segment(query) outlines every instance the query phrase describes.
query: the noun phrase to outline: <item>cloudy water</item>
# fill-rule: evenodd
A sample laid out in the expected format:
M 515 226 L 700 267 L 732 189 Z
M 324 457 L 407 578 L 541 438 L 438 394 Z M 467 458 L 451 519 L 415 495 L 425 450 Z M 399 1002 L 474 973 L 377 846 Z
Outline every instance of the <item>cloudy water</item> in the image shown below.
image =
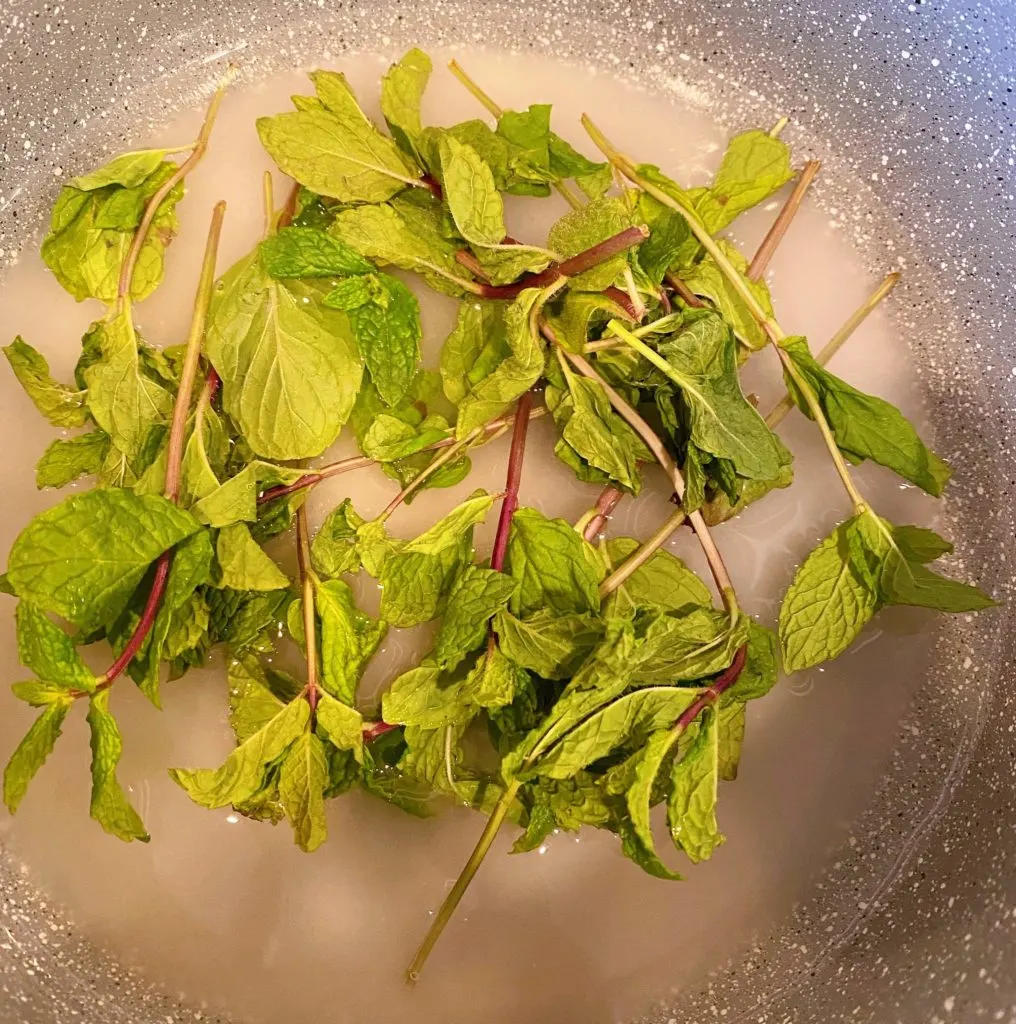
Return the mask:
M 508 857 L 512 829 L 506 828 L 414 991 L 403 986 L 401 973 L 482 827 L 482 818 L 464 809 L 422 822 L 358 793 L 330 803 L 328 843 L 312 856 L 295 849 L 287 824 L 276 828 L 196 807 L 166 776 L 167 766 L 217 765 L 231 746 L 222 660 L 165 688 L 165 711 L 157 712 L 124 678 L 111 697 L 125 737 L 120 774 L 152 833 L 151 845 L 121 844 L 88 819 L 88 738 L 80 707 L 14 820 L 3 823 L 5 841 L 26 861 L 33 879 L 67 907 L 88 934 L 173 992 L 253 1022 L 360 1024 L 367 1020 L 502 1024 L 605 1024 L 645 1010 L 674 990 L 698 985 L 705 973 L 763 933 L 809 892 L 876 788 L 926 656 L 925 616 L 892 608 L 832 667 L 783 681 L 769 698 L 750 707 L 740 779 L 721 788 L 719 818 L 729 842 L 679 884 L 652 879 L 621 857 L 615 838 L 599 832 L 554 836 L 539 853 Z M 553 101 L 555 130 L 589 152 L 576 119 L 586 110 L 622 148 L 689 183 L 703 183 L 719 161 L 726 133 L 674 96 L 650 95 L 588 70 L 542 60 L 466 52 L 456 56 L 506 108 Z M 311 89 L 295 72 L 227 96 L 206 159 L 190 177 L 164 284 L 135 311 L 148 342 L 167 346 L 184 340 L 211 207 L 220 197 L 228 200 L 219 271 L 249 251 L 261 233 L 261 175 L 270 165 L 254 131 L 255 117 L 287 109 L 289 95 Z M 797 562 L 848 508 L 812 425 L 794 412 L 780 430 L 797 457 L 797 482 L 716 532 L 745 609 L 770 625 Z M 822 345 L 889 269 L 863 266 L 828 216 L 807 203 L 773 261 L 770 278 L 781 322 Z M 82 332 L 101 308 L 77 304 L 55 284 L 36 255 L 26 255 L 0 284 L 0 338 L 21 334 L 46 354 L 57 375 L 69 378 Z M 59 497 L 33 488 L 33 466 L 52 434 L 6 370 L 0 373 L 0 422 L 5 450 L 0 549 L 5 551 L 27 518 Z M 833 363 L 848 380 L 891 399 L 920 420 L 904 345 L 879 311 Z M 579 484 L 552 455 L 552 429 L 540 420 L 533 425 L 522 484 L 522 502 L 574 520 L 594 502 L 598 489 Z M 508 444 L 504 438 L 477 453 L 472 477 L 454 490 L 426 493 L 392 520 L 393 531 L 407 537 L 424 529 L 476 486 L 501 490 Z M 315 524 L 346 495 L 366 517 L 376 514 L 394 495 L 394 485 L 378 471 L 333 478 L 308 503 Z M 901 522 L 927 522 L 933 503 L 878 467 L 862 467 L 857 479 L 885 516 Z M 670 511 L 661 478 L 650 468 L 646 497 L 621 504 L 609 534 L 651 534 Z M 424 120 L 446 124 L 484 113 L 436 59 Z M 565 206 L 557 199 L 508 201 L 510 234 L 540 243 Z M 382 686 L 418 655 L 419 636 L 393 630 L 370 672 L 368 690 Z M 455 303 L 420 290 L 428 366 L 453 323 Z M 766 410 L 782 395 L 776 360 L 765 351 L 753 358 L 744 379 Z M 341 64 L 372 114 L 385 61 L 371 54 Z M 5 758 L 32 720 L 32 710 L 0 694 L 0 752 Z M 736 239 L 752 252 L 782 203 L 782 194 L 738 222 Z M 15 658 L 12 599 L 0 598 L 3 679 L 24 678 Z M 157 136 L 133 139 L 134 146 L 182 144 L 194 137 L 202 114 L 194 110 Z M 702 570 L 693 538 L 682 531 L 672 548 Z M 343 438 L 328 459 L 354 451 Z M 477 534 L 480 550 L 489 550 L 490 528 Z M 276 196 L 285 197 L 289 183 L 276 174 Z

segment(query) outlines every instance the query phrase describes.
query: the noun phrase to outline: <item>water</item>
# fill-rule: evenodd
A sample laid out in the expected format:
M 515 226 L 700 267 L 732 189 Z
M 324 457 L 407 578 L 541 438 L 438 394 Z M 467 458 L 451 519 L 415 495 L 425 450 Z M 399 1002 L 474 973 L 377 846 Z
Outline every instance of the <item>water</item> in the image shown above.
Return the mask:
M 125 679 L 112 694 L 126 744 L 120 775 L 152 831 L 152 844 L 126 846 L 106 836 L 88 819 L 87 729 L 77 712 L 15 820 L 3 820 L 5 842 L 24 858 L 34 879 L 67 907 L 92 937 L 173 990 L 249 1021 L 383 1021 L 605 1024 L 646 1010 L 655 1000 L 689 986 L 765 932 L 812 889 L 873 793 L 891 753 L 896 729 L 927 658 L 923 613 L 891 608 L 834 666 L 782 682 L 768 699 L 751 707 L 740 779 L 721 789 L 720 820 L 729 842 L 680 884 L 652 880 L 621 858 L 614 838 L 598 833 L 554 836 L 540 853 L 508 858 L 505 834 L 484 866 L 415 991 L 402 986 L 402 970 L 483 825 L 477 815 L 460 810 L 423 823 L 357 793 L 331 803 L 329 844 L 310 857 L 294 848 L 287 825 L 274 828 L 195 807 L 165 774 L 167 765 L 216 765 L 230 747 L 221 661 L 166 688 L 166 711 L 155 712 Z M 621 147 L 691 183 L 703 182 L 719 160 L 726 134 L 678 97 L 647 94 L 585 69 L 526 58 L 462 53 L 457 57 L 505 107 L 553 100 L 556 130 L 587 150 L 576 117 L 586 109 Z M 255 116 L 287 108 L 290 93 L 311 91 L 295 72 L 227 97 L 206 160 L 192 176 L 163 286 L 135 312 L 148 341 L 165 346 L 184 340 L 210 208 L 219 197 L 229 201 L 220 255 L 220 271 L 249 250 L 261 231 L 260 174 L 270 166 L 253 129 Z M 795 412 L 780 430 L 797 457 L 798 480 L 717 533 L 744 607 L 770 625 L 796 563 L 848 508 L 814 428 Z M 829 216 L 807 203 L 773 261 L 770 280 L 783 326 L 823 344 L 889 268 L 864 267 Z M 0 289 L 0 338 L 19 333 L 46 353 L 56 374 L 69 378 L 82 332 L 100 307 L 77 304 L 52 281 L 36 256 L 25 256 Z M 0 548 L 6 549 L 28 517 L 58 498 L 33 489 L 32 466 L 52 436 L 8 373 L 2 372 L 0 422 L 6 450 L 6 478 L 0 501 Z M 833 364 L 847 378 L 894 401 L 921 421 L 904 345 L 878 311 Z M 593 503 L 597 489 L 580 485 L 551 455 L 552 426 L 540 420 L 533 424 L 521 500 L 573 520 Z M 483 450 L 466 485 L 425 495 L 393 518 L 393 531 L 408 536 L 430 524 L 475 486 L 502 489 L 507 443 L 505 438 Z M 899 522 L 929 522 L 934 503 L 876 467 L 862 467 L 856 478 L 883 514 Z M 346 494 L 370 517 L 395 493 L 383 474 L 367 471 L 332 480 L 315 491 L 308 507 L 316 523 Z M 427 93 L 425 115 L 433 124 L 483 115 L 475 103 L 442 68 Z M 656 485 L 636 504 L 622 503 L 609 532 L 647 536 L 668 515 L 666 491 Z M 509 231 L 537 242 L 565 206 L 556 198 L 508 201 Z M 417 656 L 418 633 L 392 631 L 364 686 L 371 694 Z M 455 303 L 421 291 L 428 366 L 453 322 Z M 768 410 L 782 392 L 775 359 L 763 352 L 745 370 L 745 384 Z M 342 65 L 372 114 L 385 59 L 366 56 Z M 736 239 L 752 252 L 781 204 L 780 196 L 737 223 Z M 8 697 L 0 717 L 0 750 L 12 750 L 33 712 Z M 20 679 L 9 601 L 0 620 L 0 663 L 5 680 Z M 202 115 L 194 110 L 158 136 L 134 139 L 136 145 L 181 144 L 194 136 Z M 701 571 L 705 568 L 684 530 L 672 547 Z M 343 439 L 328 459 L 354 450 Z M 276 196 L 284 197 L 289 184 L 276 175 Z M 481 551 L 490 543 L 490 529 L 477 535 Z

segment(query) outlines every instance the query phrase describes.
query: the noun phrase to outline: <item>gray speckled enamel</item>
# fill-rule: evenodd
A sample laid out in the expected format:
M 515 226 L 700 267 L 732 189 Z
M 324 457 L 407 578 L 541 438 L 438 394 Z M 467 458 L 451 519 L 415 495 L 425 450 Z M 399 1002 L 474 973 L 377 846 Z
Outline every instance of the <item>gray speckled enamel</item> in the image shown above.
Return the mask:
M 927 399 L 941 422 L 936 446 L 960 468 L 948 507 L 960 565 L 1004 599 L 1012 593 L 1014 461 L 1010 447 L 1016 374 L 1012 288 L 1016 81 L 1016 8 L 945 0 L 933 3 L 678 2 L 522 2 L 241 0 L 39 5 L 30 0 L 0 0 L 0 266 L 30 240 L 59 177 L 79 171 L 117 147 L 123 134 L 207 93 L 229 55 L 241 55 L 245 75 L 337 57 L 348 50 L 432 43 L 525 47 L 598 64 L 652 84 L 677 76 L 704 93 L 722 121 L 763 124 L 784 112 L 796 117 L 787 134 L 827 160 L 818 199 L 836 211 L 874 267 L 903 262 L 907 272 L 896 322 L 911 344 Z M 754 949 L 651 1017 L 654 1022 L 855 1022 L 1016 1021 L 1016 725 L 1010 607 L 970 622 L 961 616 L 943 624 L 935 638 L 938 668 L 925 682 L 901 733 L 890 775 L 815 893 L 776 934 L 759 936 Z M 16 865 L 0 864 L 0 1021 L 167 1023 L 209 1018 L 152 989 L 93 949 L 24 882 Z

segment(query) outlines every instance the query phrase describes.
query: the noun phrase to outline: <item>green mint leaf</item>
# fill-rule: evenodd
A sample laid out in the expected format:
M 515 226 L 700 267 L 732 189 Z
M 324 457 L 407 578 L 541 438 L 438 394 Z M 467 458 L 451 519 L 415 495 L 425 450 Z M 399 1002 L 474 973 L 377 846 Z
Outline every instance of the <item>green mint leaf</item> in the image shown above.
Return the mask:
M 632 830 L 644 855 L 651 858 L 658 871 L 662 867 L 667 876 L 678 880 L 680 876 L 663 867 L 656 853 L 650 818 L 654 789 L 664 763 L 670 756 L 679 739 L 680 733 L 672 728 L 666 728 L 651 735 L 645 745 L 638 753 L 634 761 L 632 782 L 625 795 Z
M 682 560 L 665 549 L 660 549 L 644 563 L 613 593 L 627 605 L 640 608 L 655 607 L 669 611 L 686 610 L 688 606 L 711 607 L 712 597 L 707 586 Z M 616 538 L 606 542 L 606 551 L 611 564 L 616 567 L 637 551 L 642 545 L 632 538 Z
M 440 371 L 444 393 L 451 402 L 457 405 L 468 395 L 473 385 L 481 381 L 510 354 L 505 334 L 504 305 L 498 302 L 483 302 L 470 299 L 460 303 L 455 327 L 444 343 L 441 354 Z
M 316 728 L 333 746 L 340 750 L 352 752 L 356 761 L 361 764 L 364 759 L 363 730 L 363 720 L 360 713 L 346 704 L 333 698 L 329 694 L 322 692 L 319 696 L 316 711 Z
M 161 186 L 175 172 L 176 164 L 161 162 L 155 171 L 136 185 L 126 186 L 113 182 L 99 187 L 83 190 L 70 184 L 63 188 L 52 211 L 50 230 L 42 244 L 42 257 L 63 287 L 79 301 L 92 296 L 110 304 L 115 300 L 120 272 L 147 204 Z M 185 192 L 181 181 L 168 194 L 160 204 L 139 255 L 131 285 L 131 298 L 138 301 L 150 294 L 162 279 L 165 250 L 178 229 L 175 207 Z
M 418 301 L 410 289 L 396 278 L 383 274 L 377 278 L 378 290 L 368 301 L 348 310 L 347 314 L 359 349 L 374 384 L 383 401 L 390 406 L 398 404 L 409 390 L 417 370 L 422 334 Z M 325 298 L 325 305 L 331 304 L 331 295 Z
M 294 742 L 306 732 L 310 716 L 309 704 L 299 697 L 287 705 L 248 738 L 239 744 L 218 769 L 170 769 L 170 775 L 197 804 L 212 809 L 246 801 L 262 788 L 266 772 L 271 763 L 282 757 Z
M 460 235 L 474 245 L 491 247 L 501 245 L 506 234 L 503 212 L 503 202 L 497 190 L 492 171 L 473 148 L 446 134 L 440 141 L 440 155 L 445 199 Z
M 685 218 L 643 191 L 638 198 L 639 217 L 650 229 L 650 235 L 638 250 L 638 263 L 651 282 L 658 287 L 672 266 L 683 270 L 691 263 L 699 249 L 699 243 L 692 233 Z
M 602 173 L 606 169 L 609 175 L 609 164 L 592 161 L 576 150 L 565 140 L 551 131 L 548 138 L 549 167 L 552 175 L 558 180 L 572 178 L 578 180 Z
M 263 267 L 271 277 L 278 279 L 330 277 L 371 274 L 375 268 L 351 247 L 323 230 L 307 227 L 287 227 L 262 242 L 260 248 Z
M 257 498 L 261 491 L 280 484 L 286 485 L 294 483 L 304 475 L 306 471 L 255 460 L 196 502 L 194 511 L 206 524 L 216 528 L 223 528 L 238 522 L 256 522 L 258 513 Z
M 835 436 L 838 447 L 853 460 L 869 459 L 891 470 L 934 496 L 940 496 L 952 473 L 951 468 L 924 444 L 909 421 L 890 403 L 855 389 L 816 362 L 803 338 L 791 338 L 782 344 L 795 366 L 812 387 Z M 791 386 L 789 390 L 800 408 L 810 417 L 810 412 L 796 388 Z
M 437 665 L 444 670 L 454 670 L 467 654 L 483 645 L 488 635 L 488 623 L 492 616 L 506 606 L 517 587 L 517 583 L 499 572 L 469 563 L 457 577 L 450 588 L 443 622 L 435 640 L 434 652 Z
M 291 601 L 291 594 L 287 591 L 263 592 L 251 592 L 213 589 L 207 593 L 210 615 L 209 634 L 213 643 L 225 643 L 236 653 L 252 650 L 268 653 L 274 650 L 273 638 L 278 636 L 282 625 L 286 618 L 287 607 Z
M 932 562 L 954 550 L 953 545 L 930 529 L 909 525 L 892 527 L 893 540 L 900 551 L 908 561 L 923 564 Z
M 478 709 L 471 697 L 464 672 L 445 674 L 430 658 L 426 658 L 420 665 L 397 677 L 383 695 L 382 704 L 384 721 L 414 726 L 425 729 L 436 729 L 457 723 L 466 723 L 474 717 Z
M 8 576 L 16 594 L 89 631 L 112 621 L 121 613 L 150 564 L 165 551 L 198 530 L 199 524 L 191 515 L 159 496 L 139 496 L 127 491 L 107 489 L 75 494 L 35 518 L 16 538 L 9 557 Z
M 644 640 L 638 656 L 638 664 L 632 668 L 639 683 L 662 683 L 670 681 L 693 681 L 718 673 L 730 665 L 736 651 L 748 639 L 748 620 L 740 615 L 732 624 L 728 613 L 702 607 L 692 607 L 655 616 L 644 629 Z
M 625 201 L 618 197 L 608 197 L 592 201 L 582 208 L 568 212 L 549 231 L 548 248 L 567 257 L 573 256 L 632 226 L 633 218 Z M 576 289 L 595 292 L 611 286 L 627 265 L 629 253 L 623 252 L 571 278 L 570 285 Z
M 229 719 L 238 743 L 242 744 L 256 734 L 277 716 L 286 705 L 272 691 L 258 657 L 248 654 L 230 660 L 227 673 L 229 701 Z
M 651 459 L 651 454 L 635 433 L 613 410 L 601 383 L 571 374 L 568 379 L 568 395 L 553 406 L 552 411 L 555 421 L 562 429 L 562 439 L 583 461 L 601 472 L 609 479 L 630 493 L 637 496 L 641 487 L 641 478 L 637 463 Z M 552 400 L 548 394 L 548 407 Z
M 318 71 L 313 77 L 326 109 L 311 109 L 260 118 L 256 122 L 258 134 L 263 146 L 282 171 L 313 192 L 349 203 L 380 203 L 418 180 L 419 170 L 400 151 L 392 140 L 382 135 L 358 107 L 341 75 Z
M 550 179 L 550 122 L 551 106 L 547 104 L 532 104 L 526 111 L 505 111 L 498 120 L 497 132 L 519 151 L 529 173 L 540 171 L 544 180 Z
M 173 395 L 145 374 L 140 360 L 138 339 L 128 312 L 122 312 L 110 320 L 99 322 L 95 328 L 94 340 L 101 348 L 101 359 L 88 367 L 83 373 L 88 386 L 87 401 L 89 412 L 110 438 L 114 447 L 132 461 L 140 455 L 153 425 L 167 422 L 173 408 Z
M 20 662 L 47 683 L 90 692 L 95 688 L 96 680 L 81 658 L 73 641 L 60 627 L 50 621 L 42 610 L 28 601 L 21 600 L 16 611 L 18 654 Z
M 741 701 L 727 704 L 720 708 L 717 714 L 718 750 L 718 775 L 724 781 L 736 781 L 746 726 L 746 706 Z
M 841 524 L 811 552 L 802 564 L 784 598 L 780 613 L 779 632 L 785 668 L 789 672 L 805 669 L 836 657 L 848 648 L 878 608 L 879 597 L 876 587 L 866 577 L 860 562 L 852 552 L 852 546 L 866 544 L 861 520 L 867 518 L 866 512 Z
M 51 752 L 61 734 L 62 724 L 73 701 L 65 695 L 47 702 L 47 706 L 32 725 L 12 755 L 5 769 L 3 779 L 3 796 L 5 805 L 12 814 L 16 812 L 27 791 L 28 786 Z
M 472 555 L 472 527 L 485 519 L 493 503 L 491 495 L 481 492 L 459 506 L 415 540 L 389 551 L 380 566 L 379 580 L 382 586 L 381 617 L 395 626 L 411 626 L 430 620 L 443 612 L 449 591 L 458 573 Z M 371 571 L 367 550 L 361 542 L 360 549 L 365 566 Z
M 462 295 L 462 288 L 456 281 L 463 279 L 462 269 L 455 260 L 456 246 L 445 237 L 442 230 L 442 208 L 440 203 L 429 194 L 422 198 L 372 206 L 362 206 L 341 211 L 336 217 L 333 232 L 362 255 L 379 263 L 391 265 L 418 273 L 437 291 L 451 295 Z
M 121 154 L 98 169 L 70 180 L 68 185 L 82 191 L 92 191 L 110 185 L 118 185 L 128 189 L 135 188 L 141 185 L 159 170 L 165 156 L 165 150 L 143 150 Z
M 52 425 L 60 427 L 78 427 L 84 425 L 87 415 L 84 393 L 55 381 L 50 374 L 48 363 L 40 353 L 19 336 L 3 350 L 18 380 L 36 407 Z
M 578 177 L 576 181 L 582 191 L 589 200 L 602 199 L 614 184 L 614 174 L 610 164 L 604 163 L 595 171 L 589 174 Z
M 357 531 L 365 522 L 353 509 L 351 499 L 347 498 L 326 517 L 311 544 L 311 562 L 317 574 L 327 578 L 355 572 L 360 568 L 360 560 L 356 545 Z
M 525 618 L 545 608 L 557 614 L 594 613 L 599 610 L 598 586 L 603 577 L 603 566 L 590 545 L 564 520 L 547 518 L 533 508 L 519 508 L 513 517 L 507 557 L 506 572 L 520 583 L 519 588 L 509 604 L 513 615 Z
M 307 731 L 295 741 L 283 759 L 279 771 L 279 796 L 287 817 L 291 823 L 296 844 L 306 852 L 313 852 L 327 839 L 327 826 L 324 803 L 324 792 L 329 780 L 329 766 L 324 745 L 317 735 Z
M 187 440 L 182 458 L 181 469 L 181 503 L 186 507 L 190 507 L 220 488 L 219 476 L 224 474 L 232 446 L 221 419 L 211 407 L 204 410 L 199 429 L 193 430 Z
M 36 486 L 40 489 L 51 487 L 60 489 L 83 475 L 98 475 L 109 450 L 109 437 L 102 431 L 96 430 L 72 438 L 56 440 L 47 447 L 36 467 Z
M 257 252 L 236 263 L 222 278 L 212 298 L 208 319 L 207 354 L 222 380 L 224 406 L 255 453 L 269 459 L 292 460 L 320 455 L 334 440 L 351 412 L 362 377 L 362 367 L 345 315 L 320 304 L 321 292 L 301 282 L 280 283 L 266 276 Z
M 90 813 L 106 832 L 126 842 L 137 840 L 147 843 L 150 838 L 139 815 L 131 805 L 115 774 L 122 751 L 122 741 L 116 720 L 109 711 L 109 689 L 90 697 L 87 719 L 90 730 L 92 758 L 91 763 L 92 787 Z
M 383 463 L 390 463 L 418 453 L 451 436 L 448 427 L 424 426 L 424 421 L 415 427 L 396 416 L 380 413 L 373 421 L 361 440 L 360 447 L 364 454 Z
M 719 731 L 716 713 L 711 709 L 707 709 L 698 723 L 698 733 L 692 746 L 672 768 L 671 789 L 667 804 L 667 819 L 672 838 L 694 864 L 709 858 L 716 848 L 725 841 L 718 828 L 716 817 L 716 809 L 719 774 Z
M 288 588 L 289 580 L 274 562 L 253 539 L 247 526 L 241 523 L 237 523 L 220 530 L 216 544 L 216 554 L 221 574 L 221 586 L 236 590 L 257 591 L 270 591 Z
M 339 282 L 325 297 L 325 304 L 332 308 L 341 310 L 348 313 L 372 302 L 378 289 L 375 274 L 348 278 Z
M 919 606 L 952 613 L 970 612 L 996 606 L 997 602 L 979 588 L 940 575 L 919 562 L 908 560 L 900 550 L 894 549 L 887 554 L 880 582 L 882 598 L 887 604 Z
M 542 374 L 544 363 L 544 345 L 533 329 L 532 318 L 543 293 L 537 289 L 526 289 L 504 312 L 505 336 L 508 354 L 482 378 L 476 379 L 476 364 L 470 369 L 471 386 L 469 392 L 460 400 L 456 434 L 459 439 L 465 438 L 474 430 L 505 412 L 510 404 L 535 385 Z
M 494 620 L 494 627 L 499 639 L 500 650 L 515 664 L 545 679 L 556 680 L 569 678 L 578 666 L 603 637 L 603 628 L 596 616 L 589 614 L 572 614 L 558 615 L 545 608 L 524 619 L 518 618 L 506 611 L 499 611 Z
M 738 340 L 750 350 L 757 351 L 766 346 L 768 337 L 745 302 L 734 288 L 725 274 L 710 256 L 705 256 L 684 278 L 685 284 L 697 295 L 707 299 L 713 304 L 730 326 Z M 746 259 L 735 246 L 721 239 L 717 243 L 733 265 L 766 313 L 772 315 L 772 302 L 767 285 L 762 281 L 751 281 L 746 277 L 748 266 Z
M 685 314 L 680 331 L 659 345 L 659 352 L 670 365 L 672 379 L 681 387 L 683 400 L 687 404 L 691 438 L 697 448 L 717 458 L 730 460 L 739 475 L 751 479 L 769 480 L 777 477 L 787 458 L 784 448 L 757 411 L 744 397 L 738 377 L 736 347 L 729 329 L 721 317 L 710 311 L 692 310 Z
M 428 55 L 417 47 L 408 51 L 398 62 L 392 65 L 383 77 L 381 89 L 381 109 L 392 136 L 401 149 L 412 156 L 417 154 L 417 139 L 422 131 L 421 116 L 421 101 L 432 71 L 432 62 Z
M 356 608 L 352 592 L 347 584 L 340 580 L 327 580 L 315 586 L 315 607 L 321 622 L 322 687 L 332 696 L 350 706 L 355 702 L 357 686 L 364 667 L 379 645 L 387 630 L 385 622 L 378 622 Z
M 53 704 L 64 702 L 69 698 L 66 688 L 36 680 L 28 680 L 12 684 L 11 688 L 14 696 L 34 707 L 46 707 Z
M 516 281 L 525 273 L 537 273 L 549 267 L 552 258 L 551 254 L 541 249 L 523 245 L 507 244 L 500 247 L 490 248 L 477 247 L 474 254 L 476 259 L 490 283 L 494 285 L 510 284 Z
M 555 311 L 548 311 L 546 319 L 558 342 L 569 351 L 582 355 L 587 342 L 612 319 L 628 321 L 628 313 L 619 305 L 601 292 L 585 292 L 569 289 Z
M 743 702 L 760 698 L 766 695 L 778 681 L 779 673 L 779 638 L 773 631 L 753 621 L 749 621 L 747 648 L 745 663 L 737 680 L 723 695 L 723 702 Z
M 663 880 L 681 881 L 684 877 L 666 866 L 652 848 L 647 847 L 638 836 L 629 820 L 623 819 L 618 822 L 617 830 L 622 842 L 622 853 L 650 875 Z

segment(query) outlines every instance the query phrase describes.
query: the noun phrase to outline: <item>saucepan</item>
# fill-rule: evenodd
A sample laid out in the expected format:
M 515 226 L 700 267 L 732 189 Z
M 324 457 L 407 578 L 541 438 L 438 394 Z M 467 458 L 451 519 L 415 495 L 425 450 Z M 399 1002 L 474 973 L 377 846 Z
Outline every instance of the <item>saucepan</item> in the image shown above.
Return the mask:
M 672 1024 L 714 1021 L 772 1023 L 1016 1021 L 1016 675 L 1011 629 L 1016 475 L 1011 440 L 1016 427 L 1016 351 L 1013 285 L 1016 172 L 1016 8 L 1001 2 L 896 0 L 880 3 L 735 0 L 719 5 L 693 0 L 515 0 L 223 0 L 210 6 L 183 0 L 52 3 L 0 0 L 0 268 L 38 238 L 59 183 L 207 96 L 230 60 L 251 83 L 279 69 L 337 63 L 360 51 L 398 55 L 410 46 L 504 50 L 569 61 L 707 106 L 712 117 L 733 129 L 791 117 L 785 136 L 825 162 L 815 201 L 844 224 L 861 259 L 885 260 L 887 238 L 899 239 L 904 280 L 891 311 L 937 443 L 957 470 L 945 514 L 957 548 L 953 563 L 1003 601 L 997 611 L 936 622 L 926 640 L 927 657 L 895 667 L 907 706 L 893 718 L 891 753 L 854 815 L 767 926 L 737 938 L 735 954 L 689 973 L 678 968 L 701 922 L 692 921 L 669 941 L 676 982 L 654 994 L 644 1019 Z M 0 860 L 0 1021 L 48 1024 L 210 1020 L 215 1014 L 134 972 L 74 925 L 12 853 Z M 828 743 L 858 735 L 897 699 L 877 692 L 847 720 L 834 722 Z M 614 1021 L 575 992 L 574 1012 L 558 1006 L 553 1021 Z M 15 497 L 0 488 L 6 537 L 27 517 Z M 14 425 L 3 446 L 11 464 L 35 427 Z M 780 793 L 759 794 L 759 814 L 781 816 Z M 708 927 L 715 932 L 730 909 L 717 899 Z M 3 644 L 14 644 L 9 609 L 3 606 Z M 339 980 L 333 1020 L 358 1024 L 343 1014 Z M 378 992 L 374 1020 L 391 1020 Z M 789 771 L 784 785 L 815 785 Z

